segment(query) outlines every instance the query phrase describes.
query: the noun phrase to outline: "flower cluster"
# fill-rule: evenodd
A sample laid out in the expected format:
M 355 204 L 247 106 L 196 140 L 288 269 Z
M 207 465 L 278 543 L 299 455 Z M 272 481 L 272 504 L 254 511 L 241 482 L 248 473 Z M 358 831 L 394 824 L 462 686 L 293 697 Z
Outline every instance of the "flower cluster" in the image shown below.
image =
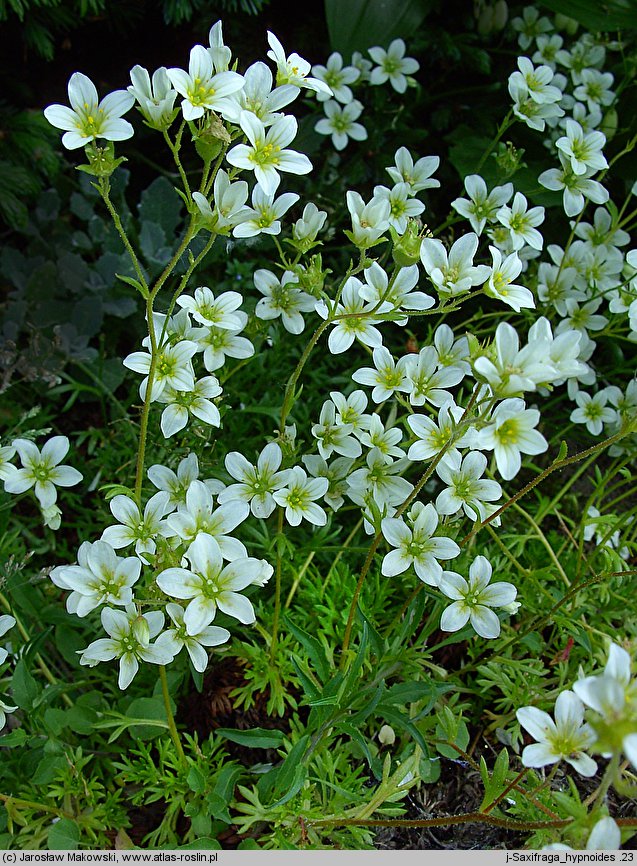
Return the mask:
M 316 65 L 311 69 L 317 79 L 325 84 L 331 93 L 317 89 L 316 98 L 322 105 L 326 116 L 315 123 L 315 130 L 322 135 L 329 135 L 336 150 L 340 151 L 346 148 L 349 140 L 364 141 L 368 136 L 366 128 L 358 121 L 365 106 L 353 96 L 352 85 L 357 88 L 366 83 L 377 86 L 389 83 L 395 92 L 403 94 L 410 83 L 416 84 L 411 77 L 419 68 L 419 63 L 413 58 L 405 56 L 406 46 L 402 39 L 394 39 L 386 50 L 378 46 L 367 49 L 373 63 L 357 53 L 352 57 L 350 65 L 346 65 L 340 52 L 332 52 L 325 65 Z

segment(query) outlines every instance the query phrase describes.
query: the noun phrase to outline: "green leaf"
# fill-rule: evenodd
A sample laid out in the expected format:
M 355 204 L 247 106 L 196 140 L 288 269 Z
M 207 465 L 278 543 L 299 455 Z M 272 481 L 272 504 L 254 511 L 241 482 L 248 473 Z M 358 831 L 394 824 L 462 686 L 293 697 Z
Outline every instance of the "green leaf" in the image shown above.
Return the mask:
M 552 11 L 575 19 L 586 28 L 594 32 L 607 32 L 619 29 L 637 30 L 637 15 L 634 0 L 589 0 L 540 0 L 540 5 Z
M 258 728 L 247 730 L 240 730 L 225 728 L 217 728 L 214 733 L 233 742 L 249 748 L 259 748 L 263 749 L 276 748 L 280 747 L 283 743 L 284 739 L 284 735 L 281 731 Z
M 370 768 L 374 773 L 377 779 L 381 779 L 382 769 L 379 759 L 373 757 L 369 748 L 368 742 L 359 729 L 354 727 L 350 724 L 343 722 L 338 722 L 334 727 L 348 736 L 359 745 L 365 757 Z
M 284 623 L 296 639 L 306 650 L 309 658 L 313 664 L 316 672 L 321 682 L 325 683 L 328 679 L 330 675 L 330 667 L 325 652 L 324 648 L 318 639 L 301 629 L 292 622 L 290 618 L 286 616 L 284 619 Z
M 124 495 L 134 499 L 134 491 L 130 488 L 120 484 L 106 484 L 108 485 L 103 485 L 98 488 L 100 492 L 104 492 L 106 501 L 108 501 L 117 495 Z
M 440 743 L 436 744 L 437 750 L 445 757 L 455 760 L 459 759 L 460 753 L 458 750 L 466 751 L 470 739 L 468 730 L 465 721 L 460 715 L 455 716 L 450 707 L 444 707 L 442 711 L 436 714 L 437 723 L 436 728 L 436 737 L 442 740 L 446 740 L 449 744 Z M 451 744 L 455 745 L 458 749 L 454 749 Z
M 378 46 L 387 47 L 395 37 L 411 37 L 434 6 L 433 0 L 367 0 L 325 0 L 325 11 L 331 48 L 344 54 L 346 59 L 355 51 L 365 52 L 369 47 Z
M 29 671 L 24 659 L 20 659 L 17 663 L 11 681 L 11 688 L 13 697 L 16 703 L 21 709 L 28 710 L 32 709 L 41 691 L 40 687 Z
M 0 737 L 0 747 L 15 748 L 24 745 L 28 738 L 26 733 L 22 727 L 6 735 Z
M 497 758 L 490 777 L 483 758 L 481 758 L 480 765 L 480 772 L 485 789 L 485 793 L 480 808 L 480 812 L 488 806 L 500 797 L 506 788 L 507 784 L 507 778 L 509 767 L 509 757 L 507 749 L 503 748 Z
M 278 769 L 273 789 L 273 797 L 284 794 L 284 799 L 276 801 L 280 804 L 287 801 L 289 792 L 298 782 L 300 766 L 310 741 L 310 735 L 304 735 L 293 747 L 282 764 Z
M 207 783 L 204 773 L 196 766 L 192 766 L 187 773 L 186 780 L 190 790 L 197 794 L 201 794 L 205 792 Z
M 190 842 L 181 846 L 179 846 L 174 850 L 222 850 L 222 847 L 218 840 L 208 836 L 201 836 Z
M 285 794 L 281 798 L 271 805 L 271 808 L 275 808 L 284 804 L 293 798 L 302 788 L 307 777 L 307 768 L 303 765 L 295 765 L 294 774 L 291 785 Z
M 553 462 L 554 464 L 560 462 L 566 458 L 568 454 L 568 446 L 566 442 L 562 440 L 560 444 L 559 451 Z
M 148 289 L 138 280 L 126 275 L 118 274 L 114 275 L 121 281 L 133 287 L 141 294 L 144 299 L 149 299 L 149 294 Z
M 52 826 L 49 831 L 47 839 L 49 850 L 75 850 L 78 846 L 80 835 L 78 824 L 70 818 L 62 818 Z
M 166 713 L 163 697 L 159 696 L 135 698 L 127 707 L 126 715 L 134 720 L 130 727 L 131 735 L 136 738 L 145 740 L 157 736 L 159 732 L 157 722 L 161 723 L 161 727 L 167 726 Z M 175 707 L 171 699 L 173 714 L 175 711 Z
M 172 184 L 165 177 L 157 177 L 142 193 L 139 206 L 139 216 L 141 223 L 148 221 L 159 225 L 168 239 L 174 237 L 178 225 L 181 219 L 182 208 L 181 203 Z
M 211 816 L 217 820 L 223 821 L 228 824 L 232 823 L 232 819 L 228 811 L 228 806 L 233 797 L 236 784 L 242 773 L 242 769 L 235 764 L 227 764 L 218 775 L 213 792 L 207 797 L 207 803 Z

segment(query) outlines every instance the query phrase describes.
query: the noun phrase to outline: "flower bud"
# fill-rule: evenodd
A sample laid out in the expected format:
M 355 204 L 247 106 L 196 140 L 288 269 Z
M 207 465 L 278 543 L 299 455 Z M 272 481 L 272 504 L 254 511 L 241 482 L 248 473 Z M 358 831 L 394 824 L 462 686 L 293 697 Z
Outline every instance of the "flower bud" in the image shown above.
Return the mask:
M 577 31 L 579 25 L 576 19 L 572 18 L 561 13 L 557 13 L 555 16 L 555 26 L 558 31 L 564 30 L 568 35 L 573 36 Z
M 399 267 L 408 267 L 420 262 L 420 251 L 422 243 L 422 238 L 419 225 L 416 220 L 412 219 L 408 221 L 405 233 L 401 236 L 398 235 L 394 228 L 390 226 L 390 233 L 393 243 L 392 256 L 394 260 Z
M 133 622 L 131 628 L 131 633 L 142 647 L 147 647 L 150 642 L 150 632 L 147 620 L 140 614 Z
M 394 744 L 396 737 L 394 729 L 390 725 L 384 724 L 381 728 L 378 734 L 378 739 L 381 744 L 389 746 Z
M 194 139 L 196 149 L 199 155 L 206 163 L 210 163 L 218 156 L 222 149 L 223 144 L 229 145 L 232 140 L 221 119 L 213 113 L 210 113 L 207 124 L 204 128 Z
M 510 142 L 500 143 L 495 159 L 500 173 L 503 179 L 507 179 L 514 175 L 520 168 L 526 165 L 523 161 L 524 149 L 517 148 Z
M 311 257 L 308 265 L 304 268 L 300 266 L 294 269 L 294 272 L 298 278 L 298 282 L 299 288 L 315 297 L 320 297 L 323 288 L 326 275 L 330 273 L 329 269 L 323 270 L 321 254 L 316 254 Z
M 601 126 L 599 128 L 602 133 L 606 136 L 607 141 L 613 138 L 618 128 L 618 114 L 616 108 L 610 108 L 604 115 Z

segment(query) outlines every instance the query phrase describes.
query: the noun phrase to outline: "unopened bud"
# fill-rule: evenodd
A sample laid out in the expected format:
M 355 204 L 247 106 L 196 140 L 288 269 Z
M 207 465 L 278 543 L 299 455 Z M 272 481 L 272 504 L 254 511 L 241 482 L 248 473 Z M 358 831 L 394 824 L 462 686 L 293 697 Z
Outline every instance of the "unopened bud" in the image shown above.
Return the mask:
M 400 237 L 393 227 L 389 227 L 393 243 L 392 255 L 394 260 L 399 267 L 408 267 L 420 262 L 420 251 L 422 243 L 422 237 L 419 224 L 414 220 L 410 220 L 403 235 Z
M 390 725 L 384 724 L 381 728 L 378 734 L 378 739 L 381 744 L 389 746 L 394 744 L 396 737 L 394 729 Z

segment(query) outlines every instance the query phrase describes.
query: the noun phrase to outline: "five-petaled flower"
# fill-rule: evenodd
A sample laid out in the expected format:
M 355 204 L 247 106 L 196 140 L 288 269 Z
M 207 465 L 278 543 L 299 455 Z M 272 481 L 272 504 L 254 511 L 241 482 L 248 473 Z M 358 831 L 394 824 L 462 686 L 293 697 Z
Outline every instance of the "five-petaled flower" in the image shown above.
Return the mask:
M 131 138 L 134 133 L 132 125 L 121 118 L 134 104 L 135 98 L 133 94 L 123 90 L 118 90 L 109 94 L 100 101 L 94 83 L 85 75 L 77 71 L 71 77 L 68 84 L 68 92 L 71 108 L 58 104 L 48 106 L 44 111 L 45 118 L 54 126 L 66 131 L 62 138 L 62 144 L 68 149 L 77 149 L 99 138 L 111 141 L 119 141 Z

